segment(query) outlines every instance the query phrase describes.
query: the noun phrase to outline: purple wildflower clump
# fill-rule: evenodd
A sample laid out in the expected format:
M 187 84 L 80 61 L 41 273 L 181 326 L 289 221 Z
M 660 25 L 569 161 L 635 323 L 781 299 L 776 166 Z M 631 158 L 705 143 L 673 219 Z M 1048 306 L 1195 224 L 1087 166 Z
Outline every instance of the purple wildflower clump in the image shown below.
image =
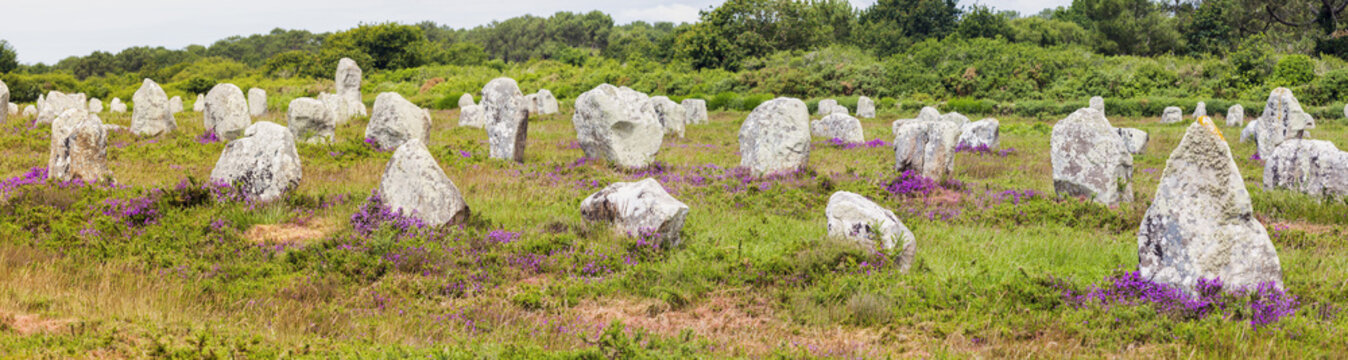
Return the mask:
M 925 177 L 911 170 L 904 172 L 897 178 L 888 182 L 881 183 L 885 190 L 894 196 L 907 197 L 920 195 L 925 196 L 929 195 L 941 186 L 935 180 Z
M 350 219 L 353 229 L 362 236 L 370 234 L 386 226 L 393 227 L 402 233 L 406 233 L 425 228 L 426 224 L 419 219 L 412 216 L 404 215 L 400 209 L 393 209 L 383 202 L 379 193 L 376 190 Z
M 867 148 L 878 148 L 891 146 L 891 144 L 881 139 L 875 139 L 870 141 L 858 143 L 854 142 L 848 142 L 840 138 L 834 138 L 827 140 L 827 144 L 839 148 L 844 149 Z
M 195 139 L 198 143 L 203 144 L 207 144 L 214 143 L 222 141 L 221 140 L 213 129 L 207 129 L 206 131 Z
M 1250 306 L 1252 314 L 1250 320 L 1251 327 L 1256 328 L 1278 322 L 1281 318 L 1294 315 L 1299 304 L 1295 296 L 1289 294 L 1272 282 L 1259 283 L 1254 293 L 1250 295 Z
M 1192 292 L 1167 284 L 1157 283 L 1142 277 L 1138 270 L 1110 277 L 1104 286 L 1091 286 L 1084 294 L 1067 289 L 1063 290 L 1063 297 L 1068 303 L 1078 307 L 1090 305 L 1108 306 L 1151 306 L 1160 313 L 1184 320 L 1198 319 L 1216 311 L 1229 315 L 1228 311 L 1248 304 L 1250 326 L 1257 328 L 1274 323 L 1285 317 L 1294 315 L 1299 304 L 1295 296 L 1290 295 L 1273 282 L 1259 283 L 1252 293 L 1249 289 L 1227 289 L 1220 278 L 1209 279 L 1199 278 Z
M 520 233 L 503 230 L 491 230 L 487 235 L 487 240 L 490 242 L 502 244 L 507 244 L 517 240 L 521 237 Z
M 24 186 L 38 184 L 42 184 L 46 182 L 48 178 L 48 171 L 46 167 L 33 167 L 27 172 L 20 176 L 6 179 L 0 183 L 0 197 L 6 197 L 15 190 Z
M 980 156 L 987 155 L 1002 157 L 1006 157 L 1017 152 L 1015 148 L 1007 148 L 1000 150 L 995 150 L 987 144 L 982 144 L 975 146 L 971 146 L 966 143 L 960 143 L 955 148 L 955 152 L 960 153 L 969 153 Z
M 372 149 L 378 152 L 383 152 L 391 149 L 382 148 L 377 140 L 371 137 L 367 137 L 362 141 L 368 146 Z
M 102 211 L 103 215 L 115 218 L 130 227 L 139 227 L 147 225 L 155 224 L 161 216 L 157 209 L 154 207 L 155 200 L 153 196 L 145 196 L 141 197 L 128 199 L 108 199 L 103 202 L 106 208 Z
M 1250 156 L 1249 160 L 1259 161 L 1263 162 L 1261 161 L 1263 160 L 1258 151 L 1256 151 Z
M 1031 189 L 1021 191 L 1013 190 L 1006 190 L 993 195 L 993 198 L 1003 202 L 1009 199 L 1014 205 L 1018 205 L 1023 200 L 1028 200 L 1042 195 L 1043 194 Z

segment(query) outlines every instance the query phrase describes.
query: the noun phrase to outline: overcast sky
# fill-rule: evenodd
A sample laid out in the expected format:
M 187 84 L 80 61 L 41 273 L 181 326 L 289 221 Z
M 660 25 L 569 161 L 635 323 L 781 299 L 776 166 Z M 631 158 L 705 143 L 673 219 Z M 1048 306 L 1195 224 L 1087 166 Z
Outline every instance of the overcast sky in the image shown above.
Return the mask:
M 696 22 L 699 10 L 707 9 L 723 0 L 461 0 L 442 1 L 422 0 L 244 0 L 222 1 L 144 0 L 42 0 L 32 1 L 4 0 L 4 16 L 0 23 L 0 38 L 8 41 L 18 50 L 20 63 L 44 62 L 51 64 L 71 55 L 86 55 L 97 50 L 116 52 L 131 46 L 162 46 L 175 50 L 191 44 L 207 45 L 224 37 L 269 32 L 272 28 L 302 29 L 317 32 L 326 32 L 350 28 L 362 23 L 394 22 L 411 23 L 429 20 L 459 28 L 471 27 L 524 14 L 546 16 L 559 11 L 582 11 L 600 10 L 612 15 L 619 25 L 636 20 L 684 22 Z M 962 6 L 978 3 L 1031 15 L 1045 8 L 1068 5 L 1071 0 L 958 0 Z M 849 0 L 858 7 L 870 6 L 876 0 Z

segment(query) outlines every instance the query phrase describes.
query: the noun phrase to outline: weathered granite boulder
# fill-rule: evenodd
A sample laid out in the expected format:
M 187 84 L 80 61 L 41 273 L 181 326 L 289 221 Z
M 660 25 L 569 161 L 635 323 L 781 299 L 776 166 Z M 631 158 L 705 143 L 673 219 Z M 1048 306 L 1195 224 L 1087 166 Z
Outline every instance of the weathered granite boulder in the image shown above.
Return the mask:
M 1104 100 L 1101 96 L 1096 96 L 1089 99 L 1089 108 L 1094 109 L 1098 111 L 1103 114 L 1105 113 L 1105 105 Z
M 709 122 L 706 100 L 701 99 L 684 99 L 681 104 L 685 110 L 685 117 L 688 124 L 704 124 Z
M 369 115 L 363 102 L 360 89 L 363 73 L 361 69 L 354 60 L 342 57 L 339 61 L 335 77 L 335 95 L 342 100 L 335 103 L 340 105 L 336 114 L 340 125 L 352 117 Z
M 643 238 L 658 241 L 662 248 L 676 247 L 681 243 L 680 233 L 689 210 L 688 206 L 668 194 L 658 181 L 649 178 L 636 182 L 616 182 L 593 194 L 583 200 L 580 206 L 581 215 L 587 221 L 593 222 L 612 223 L 615 232 L 621 235 Z
M 114 98 L 109 104 L 108 110 L 113 113 L 123 113 L 127 112 L 127 105 L 120 100 L 120 98 Z
M 152 136 L 172 132 L 177 129 L 177 123 L 171 111 L 168 97 L 159 85 L 147 78 L 143 82 L 141 86 L 134 94 L 132 99 L 134 106 L 130 129 L 134 134 L 142 136 Z
M 1122 139 L 1127 150 L 1132 154 L 1141 154 L 1145 152 L 1146 146 L 1149 139 L 1148 133 L 1142 130 L 1133 128 L 1117 128 L 1116 130 Z
M 197 98 L 193 104 L 193 112 L 197 112 L 199 113 L 204 111 L 205 99 L 204 94 L 198 94 Z
M 389 150 L 397 148 L 407 141 L 413 139 L 420 140 L 423 144 L 429 142 L 429 131 L 431 124 L 431 119 L 427 112 L 405 99 L 397 93 L 391 92 L 386 92 L 378 95 L 376 99 L 371 117 L 366 129 L 365 141 L 380 150 Z
M 88 111 L 95 114 L 103 112 L 104 108 L 102 101 L 96 98 L 91 98 L 88 102 Z
M 741 157 L 741 166 L 748 168 L 755 177 L 768 174 L 799 169 L 807 165 L 811 146 L 811 139 L 808 108 L 800 99 L 782 97 L 764 102 L 755 108 L 743 123 L 738 135 Z
M 1249 141 L 1257 141 L 1258 137 L 1259 125 L 1259 120 L 1257 119 L 1246 124 L 1241 133 L 1239 141 L 1243 143 Z
M 257 117 L 265 115 L 267 111 L 267 95 L 265 90 L 257 88 L 250 88 L 247 94 L 247 98 L 249 107 L 250 115 L 254 117 Z
M 680 138 L 684 138 L 685 132 L 686 112 L 679 104 L 674 102 L 667 97 L 663 96 L 656 96 L 649 99 L 656 114 L 658 120 L 662 125 L 666 134 L 675 134 Z
M 232 140 L 242 135 L 244 131 L 252 123 L 247 103 L 241 89 L 232 84 L 224 83 L 215 85 L 207 94 L 203 108 L 203 120 L 206 131 L 215 133 L 222 140 Z
M 1167 162 L 1152 204 L 1144 216 L 1138 235 L 1139 270 L 1142 277 L 1158 283 L 1174 285 L 1193 293 L 1199 279 L 1221 279 L 1225 289 L 1251 289 L 1261 283 L 1271 282 L 1281 287 L 1281 269 L 1276 251 L 1264 227 L 1253 214 L 1250 197 L 1229 148 L 1216 125 L 1209 118 L 1203 117 L 1193 122 Z
M 86 182 L 112 181 L 113 174 L 107 165 L 106 153 L 107 143 L 107 135 L 102 122 L 96 115 L 91 114 L 84 108 L 66 109 L 54 122 L 53 120 L 50 156 L 48 162 L 49 178 L 59 181 L 79 180 Z
M 463 93 L 459 99 L 458 104 L 460 108 L 476 105 L 474 99 L 472 95 L 468 93 Z
M 37 116 L 38 112 L 35 105 L 28 105 L 24 107 L 24 108 L 20 115 L 25 118 L 32 118 Z
M 820 100 L 817 104 L 816 115 L 828 115 L 833 113 L 837 111 L 836 108 L 840 106 L 836 100 L 832 99 L 826 99 Z
M 1201 102 L 1197 102 L 1196 106 L 1192 115 L 1195 120 L 1200 117 L 1207 116 L 1205 103 L 1200 101 Z
M 169 105 L 169 109 L 170 113 L 175 114 L 182 112 L 184 109 L 182 98 L 178 96 L 174 96 L 168 100 Z
M 1225 116 L 1227 126 L 1232 127 L 1239 127 L 1244 125 L 1245 111 L 1243 107 L 1239 104 L 1233 104 L 1228 110 Z
M 540 89 L 537 93 L 535 100 L 540 114 L 546 115 L 555 114 L 560 112 L 560 106 L 555 96 L 548 89 Z
M 538 106 L 537 93 L 524 95 L 524 103 L 526 107 L 527 111 L 530 115 L 538 115 L 540 114 Z
M 875 102 L 870 98 L 865 96 L 861 96 L 858 100 L 857 107 L 857 113 L 858 117 L 865 118 L 876 118 L 876 109 Z
M 985 146 L 990 149 L 994 149 L 999 147 L 999 123 L 998 119 L 988 118 L 962 126 L 960 137 L 959 137 L 957 146 L 965 146 L 971 148 L 977 148 L 981 146 Z
M 963 128 L 971 122 L 969 118 L 957 112 L 950 112 L 941 115 L 939 119 L 942 121 L 950 122 L 954 124 L 959 128 Z
M 1179 107 L 1172 106 L 1165 108 L 1161 118 L 1161 124 L 1169 124 L 1178 123 L 1183 121 L 1182 114 L 1183 110 Z
M 846 143 L 861 143 L 865 142 L 864 134 L 862 126 L 858 119 L 849 115 L 840 113 L 832 113 L 819 120 L 811 121 L 810 126 L 812 135 L 829 139 L 838 139 Z
M 40 102 L 38 109 L 39 113 L 37 123 L 42 124 L 50 124 L 59 116 L 67 110 L 74 109 L 88 110 L 87 101 L 84 94 L 66 94 L 56 91 L 50 91 L 46 96 L 44 100 Z
M 1051 137 L 1051 157 L 1055 192 L 1060 195 L 1086 197 L 1103 204 L 1113 205 L 1134 200 L 1131 181 L 1132 176 L 1133 158 L 1123 138 L 1109 123 L 1104 114 L 1093 109 L 1085 108 L 1077 111 L 1055 124 Z
M 1315 121 L 1311 116 L 1303 111 L 1297 100 L 1289 89 L 1280 87 L 1273 90 L 1268 99 L 1262 115 L 1258 121 L 1257 144 L 1260 156 L 1271 154 L 1284 140 L 1309 138 L 1309 130 L 1315 128 Z
M 1265 163 L 1263 179 L 1265 189 L 1271 190 L 1281 188 L 1297 191 L 1316 197 L 1341 198 L 1348 197 L 1348 152 L 1340 151 L 1332 142 L 1319 140 L 1291 139 L 1285 141 L 1275 149 L 1271 155 L 1264 157 Z
M 896 120 L 891 123 L 891 131 L 897 136 L 899 127 L 909 122 L 928 121 L 935 121 L 941 119 L 941 115 L 938 110 L 932 107 L 923 107 L 916 118 L 910 119 L 902 119 Z M 955 124 L 958 126 L 962 126 L 962 124 Z
M 919 120 L 902 123 L 897 130 L 893 144 L 895 149 L 895 170 L 899 173 L 913 171 L 924 177 L 939 181 L 944 179 L 954 173 L 954 159 L 961 130 L 957 122 L 944 120 Z
M 460 108 L 460 117 L 458 125 L 463 126 L 479 128 L 484 128 L 486 123 L 485 111 L 481 105 L 469 105 Z
M 825 211 L 826 212 L 828 236 L 854 241 L 871 248 L 878 246 L 886 251 L 900 248 L 896 261 L 901 270 L 905 272 L 909 269 L 915 257 L 916 244 L 914 235 L 891 210 L 882 207 L 861 195 L 840 190 L 831 196 Z
M 386 206 L 405 215 L 416 218 L 431 226 L 462 223 L 470 216 L 470 210 L 461 192 L 444 171 L 423 142 L 417 139 L 411 139 L 398 147 L 386 167 L 379 188 L 379 195 Z
M 508 78 L 498 78 L 491 81 L 483 88 L 481 105 L 486 115 L 486 127 L 489 139 L 491 158 L 523 162 L 528 132 L 528 106 L 515 80 Z
M 607 84 L 603 84 L 580 95 L 576 100 L 573 122 L 581 148 L 587 158 L 601 158 L 624 168 L 639 168 L 649 166 L 660 149 L 665 131 L 659 120 L 652 101 L 644 94 L 625 87 L 620 88 Z
M 302 176 L 302 170 L 300 158 L 296 150 L 294 136 L 287 128 L 271 122 L 262 121 L 248 127 L 240 138 L 230 141 L 226 146 L 210 175 L 210 181 L 231 184 L 251 199 L 264 202 L 270 202 L 281 198 L 285 193 L 299 184 Z
M 299 140 L 310 143 L 330 143 L 334 141 L 336 122 L 336 114 L 321 101 L 311 98 L 303 97 L 292 100 L 289 104 L 287 112 L 287 127 L 294 137 Z

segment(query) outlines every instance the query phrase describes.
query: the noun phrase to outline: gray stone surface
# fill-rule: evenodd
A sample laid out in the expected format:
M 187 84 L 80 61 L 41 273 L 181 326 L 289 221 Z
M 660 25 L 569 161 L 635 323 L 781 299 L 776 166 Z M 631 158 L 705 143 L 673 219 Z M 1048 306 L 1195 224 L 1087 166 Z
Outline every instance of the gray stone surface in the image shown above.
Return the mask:
M 905 272 L 909 269 L 915 257 L 916 245 L 915 236 L 891 210 L 882 207 L 861 195 L 849 192 L 839 191 L 831 195 L 825 211 L 828 236 L 854 241 L 866 247 L 877 247 L 889 251 L 899 248 L 897 262 L 901 270 Z
M 241 136 L 246 128 L 250 126 L 252 120 L 248 112 L 248 105 L 241 89 L 232 84 L 222 83 L 215 86 L 207 93 L 203 110 L 203 120 L 206 131 L 214 132 L 220 139 L 228 141 Z
M 170 113 L 175 114 L 182 112 L 184 109 L 182 98 L 178 96 L 174 96 L 169 99 L 169 109 Z
M 1259 125 L 1259 120 L 1257 119 L 1246 124 L 1241 133 L 1241 136 L 1239 140 L 1242 143 L 1249 141 L 1257 141 L 1258 137 Z
M 377 95 L 372 114 L 365 133 L 365 141 L 380 150 L 391 150 L 400 146 L 405 142 L 413 139 L 420 140 L 423 144 L 429 142 L 429 131 L 431 124 L 431 119 L 426 111 L 405 99 L 397 93 L 391 92 L 387 92 Z
M 900 173 L 912 171 L 922 176 L 938 181 L 944 180 L 953 173 L 955 152 L 961 132 L 960 125 L 953 121 L 941 120 L 926 120 L 917 119 L 899 125 L 893 143 L 895 151 L 895 170 Z
M 177 127 L 177 123 L 171 111 L 169 100 L 162 88 L 149 78 L 143 80 L 141 87 L 134 94 L 132 100 L 134 106 L 130 128 L 133 134 L 143 136 L 151 136 L 173 132 Z
M 205 94 L 198 94 L 194 103 L 193 104 L 193 112 L 197 112 L 199 113 L 204 111 L 205 99 Z
M 1183 110 L 1179 107 L 1172 106 L 1165 108 L 1161 118 L 1161 124 L 1169 124 L 1178 123 L 1183 121 Z
M 1264 188 L 1269 190 L 1282 188 L 1300 192 L 1316 197 L 1341 198 L 1348 197 L 1348 152 L 1340 151 L 1332 142 L 1320 140 L 1290 139 L 1284 142 L 1275 149 L 1271 155 L 1264 157 L 1265 163 L 1263 175 Z
M 709 122 L 706 100 L 700 99 L 684 99 L 681 104 L 684 107 L 687 124 L 705 124 Z
M 17 105 L 9 102 L 10 98 L 10 91 L 7 86 L 3 81 L 0 81 L 0 104 L 8 104 L 8 109 L 2 114 L 0 114 L 0 124 L 5 123 L 9 118 L 17 115 Z
M 486 128 L 489 138 L 490 158 L 523 162 L 527 140 L 528 126 L 528 108 L 523 95 L 514 79 L 506 78 L 498 78 L 489 82 L 482 91 L 483 97 L 480 105 L 483 106 L 486 117 Z
M 107 134 L 102 122 L 96 115 L 91 114 L 84 108 L 66 109 L 52 124 L 51 146 L 48 164 L 49 178 L 59 181 L 112 182 L 113 174 L 107 165 Z
M 416 218 L 431 226 L 463 223 L 469 218 L 470 210 L 461 192 L 444 171 L 423 142 L 414 138 L 402 144 L 394 153 L 386 167 L 379 188 L 379 194 L 386 205 L 402 214 Z
M 298 186 L 302 176 L 301 160 L 296 150 L 294 135 L 285 127 L 271 122 L 261 121 L 248 127 L 240 138 L 230 141 L 225 147 L 210 176 L 211 181 L 231 184 L 251 199 L 264 202 L 268 202 L 280 199 L 286 192 Z
M 1102 112 L 1084 107 L 1054 125 L 1051 137 L 1051 159 L 1053 167 L 1054 188 L 1057 194 L 1065 196 L 1086 197 L 1103 204 L 1112 205 L 1133 201 L 1132 178 L 1133 159 L 1122 137 L 1109 123 Z
M 335 95 L 341 100 L 333 102 L 339 105 L 336 112 L 339 124 L 345 123 L 349 118 L 359 116 L 367 116 L 368 112 L 362 100 L 361 87 L 363 72 L 354 60 L 347 58 L 341 58 L 339 62 L 335 76 Z
M 289 103 L 287 113 L 287 127 L 294 137 L 300 141 L 311 143 L 330 143 L 334 141 L 336 122 L 336 116 L 330 108 L 321 101 L 311 98 L 304 97 L 294 99 Z
M 685 109 L 677 103 L 664 96 L 650 97 L 650 102 L 657 116 L 658 120 L 664 128 L 666 134 L 673 134 L 682 139 L 685 134 L 686 114 Z
M 1106 113 L 1104 100 L 1101 96 L 1096 96 L 1089 99 L 1089 108 L 1094 109 L 1098 111 L 1103 114 Z
M 1245 111 L 1243 107 L 1239 104 L 1233 104 L 1228 110 L 1225 116 L 1226 122 L 1226 126 L 1231 127 L 1240 127 L 1244 125 Z
M 1200 117 L 1207 116 L 1206 107 L 1206 103 L 1199 101 L 1201 102 L 1197 102 L 1196 106 L 1192 115 L 1195 120 Z
M 459 117 L 460 116 L 458 125 L 462 126 L 480 128 L 484 128 L 486 123 L 485 111 L 481 105 L 469 105 L 461 108 L 460 109 Z
M 250 88 L 247 94 L 250 115 L 254 117 L 259 117 L 265 115 L 267 111 L 267 94 L 265 90 L 257 88 Z
M 1140 154 L 1144 153 L 1149 139 L 1148 133 L 1142 130 L 1134 128 L 1117 128 L 1116 130 L 1122 139 L 1127 150 L 1132 154 Z
M 621 167 L 638 168 L 649 166 L 658 152 L 663 141 L 664 128 L 660 123 L 652 101 L 644 94 L 625 87 L 620 88 L 607 84 L 603 84 L 578 96 L 575 105 L 576 110 L 572 120 L 581 147 L 586 157 L 604 159 Z
M 38 115 L 37 123 L 42 124 L 50 124 L 59 116 L 67 110 L 74 109 L 80 109 L 87 112 L 88 108 L 87 100 L 85 94 L 67 94 L 56 91 L 49 91 L 38 107 L 39 114 Z
M 559 103 L 553 93 L 547 89 L 540 89 L 537 93 L 535 99 L 539 113 L 543 115 L 549 115 L 559 113 L 560 109 Z
M 876 106 L 874 101 L 870 98 L 865 96 L 861 96 L 858 100 L 857 109 L 857 113 L 858 117 L 863 118 L 876 118 Z
M 458 103 L 460 108 L 476 105 L 474 99 L 472 95 L 468 93 L 465 93 L 460 96 Z
M 810 126 L 812 135 L 828 139 L 839 139 L 847 143 L 861 143 L 865 142 L 864 133 L 860 120 L 847 114 L 837 113 L 824 116 L 821 120 L 811 121 Z
M 102 101 L 96 98 L 91 98 L 88 102 L 88 111 L 95 114 L 103 112 L 104 108 Z
M 976 148 L 980 146 L 986 146 L 991 149 L 995 149 L 999 147 L 999 123 L 998 119 L 989 118 L 966 124 L 962 127 L 957 146 L 962 145 L 972 148 Z
M 668 194 L 658 181 L 650 178 L 635 182 L 616 182 L 582 200 L 580 207 L 581 216 L 588 222 L 612 223 L 614 232 L 624 236 L 641 237 L 659 241 L 661 248 L 677 247 L 681 242 L 680 233 L 689 210 L 688 206 Z
M 1315 127 L 1315 121 L 1311 116 L 1303 111 L 1298 101 L 1288 88 L 1276 88 L 1271 92 L 1261 117 L 1260 116 L 1256 140 L 1260 156 L 1271 154 L 1284 140 L 1309 138 L 1309 131 Z
M 742 125 L 738 135 L 741 158 L 741 166 L 748 168 L 754 176 L 759 176 L 804 168 L 808 163 L 811 144 L 811 139 L 808 108 L 800 99 L 782 97 L 768 101 L 761 104 L 752 111 Z

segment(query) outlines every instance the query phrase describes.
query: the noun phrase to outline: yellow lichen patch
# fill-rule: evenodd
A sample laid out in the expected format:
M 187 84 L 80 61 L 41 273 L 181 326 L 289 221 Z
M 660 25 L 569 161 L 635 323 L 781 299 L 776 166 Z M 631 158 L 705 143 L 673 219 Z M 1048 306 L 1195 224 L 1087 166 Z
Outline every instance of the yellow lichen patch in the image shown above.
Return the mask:
M 1212 121 L 1210 117 L 1206 116 L 1200 116 L 1196 121 L 1205 126 L 1208 130 L 1212 132 L 1225 142 L 1226 141 L 1222 133 Z

